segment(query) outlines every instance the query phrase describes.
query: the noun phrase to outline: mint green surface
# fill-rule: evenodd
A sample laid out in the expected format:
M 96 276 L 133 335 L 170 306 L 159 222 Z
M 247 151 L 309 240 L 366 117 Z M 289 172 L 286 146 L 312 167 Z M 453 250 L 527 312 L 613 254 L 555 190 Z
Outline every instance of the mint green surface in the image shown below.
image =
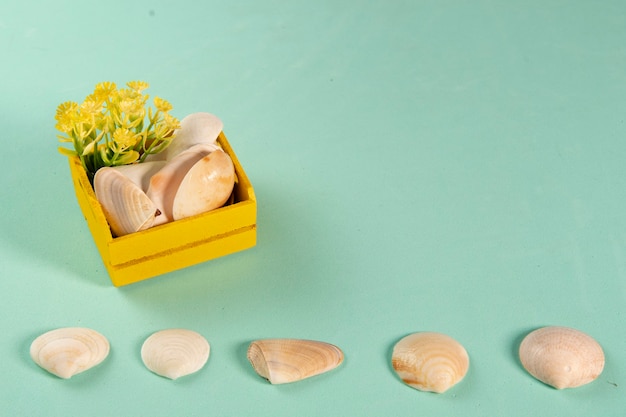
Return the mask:
M 626 403 L 626 1 L 280 1 L 4 1 L 0 6 L 0 119 L 2 123 L 2 215 L 0 219 L 1 304 L 0 325 L 1 341 L 0 416 L 95 416 L 624 416 Z M 111 80 L 120 85 L 137 78 L 151 83 L 148 93 L 170 99 L 177 117 L 202 110 L 219 115 L 225 123 L 225 132 L 254 186 L 258 199 L 258 245 L 253 249 L 119 289 L 112 286 L 77 204 L 66 159 L 57 153 L 53 115 L 58 104 L 67 100 L 81 101 L 99 81 Z M 598 340 L 606 351 L 606 369 L 596 381 L 578 389 L 557 391 L 531 378 L 518 363 L 517 350 L 523 335 L 543 325 L 564 325 L 582 330 Z M 443 395 L 419 392 L 402 384 L 389 365 L 392 346 L 406 334 L 426 330 L 446 333 L 464 344 L 471 358 L 470 372 L 461 383 Z M 255 374 L 245 358 L 248 344 L 256 338 L 291 337 L 328 341 L 344 349 L 346 361 L 333 372 L 290 385 L 272 386 Z M 29 345 L 38 334 L 62 326 L 86 326 L 102 332 L 111 342 L 111 356 L 96 368 L 65 381 L 48 374 L 30 360 Z M 202 332 L 212 345 L 210 360 L 200 372 L 174 382 L 157 376 L 143 366 L 139 351 L 144 339 L 155 331 L 175 326 Z

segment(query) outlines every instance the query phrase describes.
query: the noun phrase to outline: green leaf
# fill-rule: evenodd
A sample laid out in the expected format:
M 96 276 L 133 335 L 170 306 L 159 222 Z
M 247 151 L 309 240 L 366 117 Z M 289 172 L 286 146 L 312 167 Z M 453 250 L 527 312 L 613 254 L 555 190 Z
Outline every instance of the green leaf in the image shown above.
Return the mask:
M 77 152 L 73 150 L 68 149 L 63 147 L 58 147 L 58 151 L 62 154 L 69 157 L 77 156 Z

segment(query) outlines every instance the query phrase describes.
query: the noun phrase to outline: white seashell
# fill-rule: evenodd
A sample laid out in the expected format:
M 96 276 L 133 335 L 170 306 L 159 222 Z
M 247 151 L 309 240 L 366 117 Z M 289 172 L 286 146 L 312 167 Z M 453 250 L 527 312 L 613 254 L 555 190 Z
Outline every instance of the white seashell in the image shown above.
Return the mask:
M 255 371 L 261 376 L 273 384 L 280 384 L 294 382 L 332 370 L 342 363 L 344 356 L 342 351 L 337 347 L 331 344 L 317 341 L 293 339 L 266 339 L 252 342 L 248 349 L 247 356 Z
M 160 213 L 157 207 L 140 187 L 127 177 L 117 170 L 110 167 L 105 167 L 98 170 L 94 177 L 94 188 L 96 196 L 101 205 L 106 218 L 115 236 L 121 236 L 151 227 Z
M 151 177 L 164 167 L 166 163 L 165 161 L 149 161 L 140 163 L 111 167 L 126 176 L 134 183 L 140 187 L 145 193 L 148 189 Z
M 571 328 L 555 326 L 550 326 L 535 330 L 527 335 L 520 344 L 519 353 L 520 360 L 524 368 L 537 379 L 557 389 L 572 388 L 586 384 L 596 379 L 603 371 L 605 359 L 601 346 L 590 336 L 580 331 Z
M 408 385 L 419 390 L 440 393 L 444 392 L 462 380 L 469 369 L 469 357 L 464 347 L 454 339 L 446 335 L 433 332 L 421 332 L 409 335 L 400 340 L 394 347 L 392 355 L 392 366 L 400 378 Z
M 182 180 L 174 198 L 172 212 L 174 220 L 180 219 L 209 211 L 224 205 L 231 195 L 235 181 L 235 172 L 233 163 L 230 157 L 223 150 L 216 150 L 195 163 Z
M 107 339 L 99 333 L 88 328 L 68 327 L 50 331 L 41 335 L 34 340 L 30 347 L 30 354 L 33 361 L 47 371 L 61 378 L 68 379 L 101 363 L 108 355 L 110 347 Z
M 175 133 L 173 140 L 164 152 L 166 160 L 171 160 L 179 154 L 193 146 L 199 144 L 211 145 L 215 143 L 219 135 L 223 128 L 223 123 L 218 117 L 212 114 L 200 112 L 191 114 L 182 119 L 180 124 L 181 126 Z
M 174 220 L 173 213 L 173 209 L 174 199 L 181 183 L 189 170 L 201 159 L 215 150 L 216 148 L 210 145 L 196 145 L 182 152 L 170 161 L 165 164 L 162 169 L 151 177 L 149 187 L 146 193 L 151 200 L 158 208 L 162 215 L 155 220 L 154 225 L 162 224 Z
M 156 332 L 147 338 L 144 343 L 141 350 L 141 357 L 146 367 L 153 372 L 157 374 L 173 380 L 199 371 L 206 363 L 209 357 L 210 351 L 210 346 L 206 339 L 198 333 L 190 330 L 182 329 L 169 329 Z

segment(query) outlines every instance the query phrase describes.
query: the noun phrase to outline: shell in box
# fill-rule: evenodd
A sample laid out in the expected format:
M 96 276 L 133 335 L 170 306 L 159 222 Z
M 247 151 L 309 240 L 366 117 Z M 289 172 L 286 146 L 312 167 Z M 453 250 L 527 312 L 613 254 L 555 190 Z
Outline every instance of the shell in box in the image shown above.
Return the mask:
M 70 158 L 69 163 L 78 203 L 82 211 L 112 282 L 116 286 L 126 285 L 253 247 L 256 243 L 256 198 L 251 184 L 223 132 L 219 134 L 218 143 L 233 161 L 237 178 L 231 204 L 202 214 L 161 225 L 142 231 L 119 237 L 113 237 L 99 202 L 96 198 L 93 188 L 78 158 Z

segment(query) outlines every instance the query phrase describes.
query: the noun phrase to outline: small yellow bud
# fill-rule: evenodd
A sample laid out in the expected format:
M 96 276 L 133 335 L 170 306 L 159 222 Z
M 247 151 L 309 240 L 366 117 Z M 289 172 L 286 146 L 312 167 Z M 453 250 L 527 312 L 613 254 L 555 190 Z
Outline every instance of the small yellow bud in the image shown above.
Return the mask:
M 154 97 L 154 102 L 155 106 L 159 111 L 166 112 L 170 111 L 173 107 L 167 100 L 158 97 Z
M 142 93 L 145 89 L 149 88 L 149 84 L 147 82 L 141 81 L 131 81 L 127 83 L 127 86 L 133 90 L 139 93 Z
M 180 123 L 178 119 L 172 116 L 168 113 L 167 112 L 164 116 L 164 122 L 166 127 L 171 130 L 175 130 L 180 128 Z

